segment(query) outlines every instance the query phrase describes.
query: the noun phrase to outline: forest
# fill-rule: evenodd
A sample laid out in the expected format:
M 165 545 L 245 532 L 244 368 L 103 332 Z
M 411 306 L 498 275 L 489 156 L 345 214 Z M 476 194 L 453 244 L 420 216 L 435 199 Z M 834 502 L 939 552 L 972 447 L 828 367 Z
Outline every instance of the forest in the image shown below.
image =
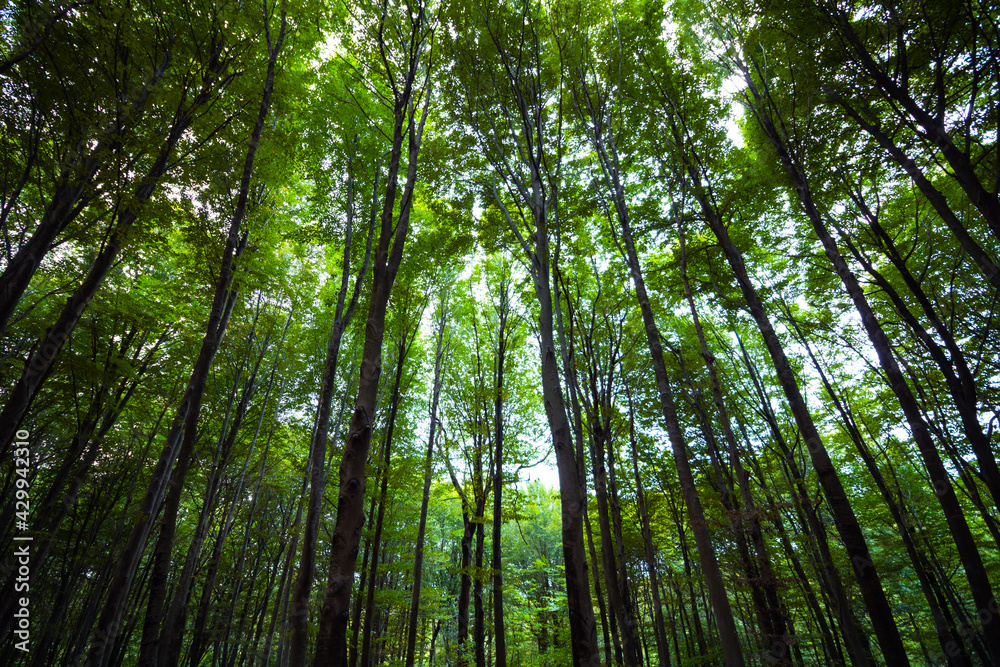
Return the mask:
M 453 666 L 989 667 L 1000 663 L 1000 364 L 1000 4 L 984 0 L 11 0 L 0 8 L 0 664 L 36 667 Z

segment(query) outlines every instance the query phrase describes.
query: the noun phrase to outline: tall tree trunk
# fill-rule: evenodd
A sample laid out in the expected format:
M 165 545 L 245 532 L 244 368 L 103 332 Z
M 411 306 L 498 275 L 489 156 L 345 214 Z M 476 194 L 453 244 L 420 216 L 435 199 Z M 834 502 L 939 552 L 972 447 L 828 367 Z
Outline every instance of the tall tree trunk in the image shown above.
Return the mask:
M 461 540 L 460 575 L 460 590 L 457 602 L 457 639 L 458 653 L 456 662 L 460 667 L 464 667 L 467 663 L 470 607 L 472 584 L 472 577 L 471 572 L 473 557 L 472 541 L 475 533 L 475 524 L 470 511 L 466 508 L 463 512 L 463 532 Z
M 441 386 L 441 378 L 444 349 L 443 344 L 448 315 L 447 302 L 447 292 L 441 296 L 433 383 L 427 451 L 424 463 L 424 475 L 421 508 L 415 550 L 413 585 L 409 614 L 405 656 L 405 667 L 414 667 L 422 574 L 426 526 L 433 469 L 433 454 L 437 423 L 437 416 Z
M 371 659 L 372 651 L 372 631 L 373 619 L 376 611 L 374 601 L 381 547 L 381 537 L 383 528 L 391 466 L 391 454 L 394 428 L 397 414 L 404 363 L 409 347 L 405 335 L 397 345 L 397 356 L 396 373 L 392 393 L 389 418 L 382 451 L 381 468 L 381 480 L 375 530 L 372 540 L 372 553 L 366 592 L 365 614 L 364 625 L 362 632 L 361 667 L 370 667 L 374 664 Z
M 923 557 L 919 552 L 912 536 L 912 518 L 908 519 L 904 514 L 902 507 L 893 496 L 857 425 L 851 410 L 836 392 L 796 323 L 787 311 L 786 312 L 817 371 L 827 393 L 841 417 L 841 423 L 854 443 L 870 475 L 878 488 L 896 523 L 903 543 L 919 582 L 935 625 L 935 629 L 943 652 L 947 656 L 950 651 L 949 642 L 954 642 L 958 655 L 949 656 L 948 664 L 954 667 L 967 667 L 971 664 L 960 635 L 951 631 L 938 603 Z
M 393 81 L 393 135 L 381 219 L 379 239 L 373 263 L 373 284 L 365 330 L 365 339 L 356 405 L 351 420 L 339 472 L 338 510 L 330 547 L 328 578 L 321 612 L 314 664 L 318 667 L 347 665 L 347 624 L 350 613 L 350 600 L 362 527 L 367 461 L 380 373 L 386 309 L 393 283 L 402 260 L 416 178 L 417 160 L 430 98 L 428 84 L 430 69 L 426 70 L 421 117 L 416 119 L 417 97 L 414 87 L 422 64 L 424 40 L 429 38 L 425 3 L 420 3 L 409 15 L 410 25 L 409 46 L 402 86 Z M 404 138 L 408 144 L 406 181 L 402 191 L 398 218 L 394 214 L 401 158 Z M 383 26 L 386 19 L 387 8 L 383 4 L 381 18 Z
M 482 137 L 497 172 L 504 175 L 510 188 L 516 191 L 519 204 L 530 209 L 529 236 L 525 236 L 522 226 L 514 220 L 495 184 L 491 184 L 492 194 L 511 232 L 527 259 L 536 297 L 539 305 L 538 326 L 542 394 L 559 476 L 563 550 L 572 657 L 576 667 L 597 667 L 599 660 L 595 622 L 589 588 L 583 530 L 583 516 L 587 506 L 586 485 L 574 447 L 560 380 L 557 352 L 553 336 L 553 302 L 549 235 L 558 223 L 557 207 L 562 144 L 562 117 L 558 117 L 556 151 L 550 154 L 545 147 L 549 139 L 546 127 L 547 112 L 543 110 L 550 92 L 562 100 L 562 90 L 544 91 L 538 73 L 544 64 L 535 60 L 536 73 L 523 76 L 509 67 L 505 69 L 504 78 L 510 93 L 514 96 L 516 110 L 508 116 L 508 126 L 518 147 L 523 165 L 530 175 L 522 177 L 515 174 L 504 152 L 494 150 L 501 138 L 495 135 Z M 502 42 L 487 18 L 487 29 L 493 44 L 507 61 L 538 58 L 538 51 L 530 51 L 529 44 L 538 44 L 539 34 L 536 18 L 526 6 L 521 25 L 519 51 L 515 54 Z
M 486 642 L 485 633 L 485 608 L 483 590 L 483 566 L 485 542 L 485 525 L 482 512 L 475 526 L 476 539 L 475 558 L 475 564 L 473 580 L 474 619 L 473 628 L 473 642 L 476 667 L 486 667 L 485 646 Z M 484 512 L 486 495 L 484 492 L 481 504 Z
M 709 596 L 718 624 L 727 667 L 743 667 L 745 663 L 731 608 L 727 597 L 720 567 L 716 558 L 704 513 L 690 466 L 663 357 L 660 334 L 651 307 L 634 242 L 626 208 L 624 204 L 624 191 L 620 184 L 614 184 L 614 190 L 622 192 L 621 203 L 617 208 L 623 243 L 641 312 L 648 346 L 652 360 L 661 405 L 691 527 L 695 537 L 695 542 L 709 592 Z
M 646 503 L 645 493 L 638 465 L 638 454 L 634 424 L 634 409 L 630 388 L 626 385 L 629 409 L 629 435 L 634 476 L 636 485 L 636 498 L 647 568 L 650 584 L 652 598 L 654 631 L 656 642 L 658 659 L 661 667 L 670 667 L 669 648 L 665 630 L 656 560 Z
M 605 450 L 607 446 L 605 432 L 601 425 L 591 424 L 591 432 L 593 436 L 592 447 L 594 490 L 598 507 L 598 518 L 601 541 L 601 556 L 603 565 L 605 589 L 608 594 L 608 602 L 616 618 L 621 638 L 624 664 L 628 667 L 635 667 L 638 662 L 638 648 L 635 636 L 635 626 L 625 606 L 624 595 L 619 582 L 618 569 L 622 564 L 618 563 L 615 556 L 615 542 L 612 536 L 608 505 L 607 478 L 605 463 Z
M 504 384 L 504 374 L 507 349 L 511 335 L 508 329 L 510 283 L 502 275 L 498 289 L 500 302 L 497 308 L 498 321 L 496 361 L 494 371 L 495 375 L 494 416 L 494 458 L 492 547 L 491 568 L 493 572 L 493 629 L 496 639 L 496 650 L 495 667 L 507 667 L 507 653 L 503 603 L 503 569 L 501 536 L 502 524 L 503 456 L 504 426 L 503 414 Z
M 310 606 L 309 601 L 315 569 L 315 556 L 321 508 L 327 480 L 326 454 L 333 395 L 335 387 L 339 354 L 344 334 L 349 325 L 357 305 L 370 260 L 375 225 L 379 184 L 379 161 L 376 161 L 374 182 L 364 260 L 355 278 L 350 303 L 345 303 L 351 275 L 350 262 L 353 242 L 354 204 L 354 184 L 350 159 L 348 163 L 347 209 L 341 279 L 333 326 L 328 340 L 326 357 L 323 369 L 316 424 L 311 442 L 307 471 L 311 475 L 309 498 L 299 571 L 292 593 L 292 635 L 290 639 L 290 667 L 304 667 L 306 658 L 308 620 Z
M 556 455 L 560 489 L 563 547 L 573 663 L 579 667 L 599 664 L 596 637 L 596 628 L 590 596 L 583 539 L 583 515 L 586 510 L 585 482 L 580 477 L 562 392 L 553 334 L 553 303 L 550 270 L 548 223 L 549 200 L 541 180 L 541 157 L 535 156 L 532 169 L 531 196 L 524 202 L 531 210 L 534 224 L 533 247 L 525 240 L 495 188 L 493 194 L 503 213 L 508 226 L 519 240 L 530 264 L 530 271 L 540 309 L 538 313 L 543 401 Z
M 783 470 L 789 480 L 789 484 L 794 490 L 792 501 L 799 515 L 801 529 L 810 541 L 821 589 L 833 602 L 837 610 L 836 615 L 841 625 L 841 630 L 852 664 L 869 664 L 871 660 L 867 643 L 862 637 L 844 588 L 841 578 L 830 551 L 826 529 L 818 516 L 820 497 L 812 501 L 803 472 L 799 467 L 795 455 L 785 440 L 757 372 L 741 340 L 737 335 L 737 341 L 741 348 L 743 360 L 760 403 L 761 411 L 771 430 L 772 436 L 784 458 L 782 462 Z M 763 479 L 759 467 L 754 468 L 759 481 Z M 780 522 L 780 515 L 776 515 L 776 520 Z M 783 526 L 779 524 L 779 530 L 783 532 Z M 750 442 L 745 433 L 744 440 Z
M 161 619 L 162 596 L 158 605 L 149 604 L 144 629 L 140 664 L 172 667 L 178 664 L 183 637 L 186 630 L 187 610 L 196 569 L 199 562 L 202 547 L 210 529 L 210 519 L 218 503 L 218 485 L 224 469 L 227 464 L 253 395 L 259 366 L 267 350 L 268 344 L 266 338 L 263 347 L 245 384 L 231 424 L 228 409 L 224 422 L 223 430 L 206 483 L 205 495 L 194 534 L 191 540 L 182 570 L 175 584 L 173 597 L 166 618 Z M 158 559 L 153 574 L 157 575 L 160 567 L 164 568 L 156 578 L 158 597 L 166 594 L 165 584 L 170 567 L 170 549 L 166 548 L 165 535 L 172 536 L 173 530 L 163 525 L 155 552 Z M 170 488 L 163 520 L 174 519 L 180 503 L 181 485 Z M 235 396 L 243 366 L 241 362 L 230 399 L 230 409 Z M 257 315 L 248 342 L 253 341 L 257 320 Z M 161 561 L 161 541 L 164 541 Z M 150 600 L 154 597 L 151 589 Z
M 352 633 L 350 642 L 349 667 L 356 667 L 359 656 L 358 640 L 360 635 L 361 624 L 360 620 L 364 605 L 365 586 L 369 572 L 369 565 L 372 548 L 372 538 L 366 537 L 365 547 L 362 559 L 362 565 L 359 571 L 358 591 L 355 600 L 352 621 Z M 366 533 L 370 535 L 374 523 L 378 498 L 378 494 L 373 493 L 370 501 Z
M 598 605 L 604 645 L 605 662 L 610 665 L 612 661 L 612 647 L 617 648 L 620 655 L 620 646 L 616 633 L 613 639 L 609 631 L 608 616 L 600 579 L 600 571 L 599 560 L 596 553 L 589 517 L 589 513 L 585 512 L 584 517 L 585 528 L 590 558 L 591 573 Z

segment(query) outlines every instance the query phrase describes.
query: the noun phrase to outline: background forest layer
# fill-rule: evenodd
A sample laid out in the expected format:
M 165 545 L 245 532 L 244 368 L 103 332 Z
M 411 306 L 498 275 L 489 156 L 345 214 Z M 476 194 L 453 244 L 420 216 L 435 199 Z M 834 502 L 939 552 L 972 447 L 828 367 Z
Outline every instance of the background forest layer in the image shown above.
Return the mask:
M 1000 470 L 997 459 L 1000 419 L 1000 151 L 1000 7 L 987 0 L 704 2 L 536 0 L 251 0 L 11 0 L 0 9 L 0 627 L 0 664 L 41 666 L 450 665 L 998 666 L 1000 658 Z

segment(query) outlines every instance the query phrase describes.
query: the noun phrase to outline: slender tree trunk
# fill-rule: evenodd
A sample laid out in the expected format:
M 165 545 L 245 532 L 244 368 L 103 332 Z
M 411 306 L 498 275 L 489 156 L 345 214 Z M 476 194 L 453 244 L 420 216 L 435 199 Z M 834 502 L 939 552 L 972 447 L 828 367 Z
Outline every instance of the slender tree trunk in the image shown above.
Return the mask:
M 348 168 L 347 201 L 348 199 L 341 280 L 333 325 L 328 341 L 326 358 L 323 368 L 320 396 L 317 408 L 317 419 L 311 443 L 307 469 L 311 475 L 310 490 L 299 572 L 292 593 L 292 635 L 290 639 L 290 667 L 304 667 L 306 658 L 309 601 L 315 569 L 315 556 L 322 502 L 327 480 L 326 454 L 333 395 L 335 387 L 339 354 L 344 334 L 350 324 L 359 299 L 361 288 L 368 270 L 374 233 L 380 166 L 376 160 L 374 182 L 364 260 L 356 276 L 350 303 L 345 303 L 351 275 L 350 262 L 353 243 L 354 203 L 353 178 L 349 159 Z
M 364 602 L 365 585 L 369 574 L 369 566 L 372 547 L 372 541 L 369 536 L 365 542 L 365 547 L 362 559 L 362 565 L 359 571 L 358 591 L 355 600 L 352 621 L 352 633 L 350 643 L 349 667 L 356 667 L 359 656 L 358 641 L 360 634 L 361 624 L 360 620 Z M 373 493 L 370 501 L 366 533 L 370 534 L 374 523 L 378 499 L 378 495 Z
M 620 648 L 616 633 L 613 640 L 609 632 L 608 615 L 600 581 L 600 569 L 595 547 L 588 513 L 584 512 L 585 528 L 590 557 L 591 573 L 598 605 L 604 644 L 605 662 L 610 665 L 612 661 L 612 646 Z
M 492 548 L 491 568 L 493 572 L 493 629 L 496 639 L 496 652 L 495 667 L 507 667 L 507 653 L 503 603 L 503 570 L 501 536 L 502 525 L 503 455 L 504 427 L 503 417 L 504 375 L 507 348 L 510 337 L 508 330 L 509 302 L 509 283 L 503 277 L 499 286 L 498 329 L 498 337 L 495 370 L 494 423 L 494 458 Z
M 585 481 L 580 476 L 562 392 L 553 334 L 554 321 L 547 218 L 549 205 L 539 170 L 541 159 L 533 163 L 531 197 L 525 202 L 531 210 L 534 220 L 533 248 L 526 242 L 495 188 L 493 194 L 511 230 L 519 239 L 530 263 L 530 271 L 540 309 L 538 313 L 543 401 L 556 455 L 560 489 L 563 547 L 573 663 L 579 667 L 599 664 L 596 637 L 596 628 L 590 596 L 583 539 L 583 515 L 586 511 Z
M 634 425 L 634 409 L 630 390 L 626 384 L 629 407 L 629 432 L 633 469 L 636 486 L 636 499 L 647 567 L 652 597 L 654 632 L 656 641 L 658 659 L 661 667 L 670 667 L 669 647 L 666 635 L 658 580 L 656 559 L 643 485 L 638 465 L 638 453 Z
M 362 632 L 361 667 L 370 667 L 374 664 L 371 659 L 372 651 L 372 632 L 373 618 L 376 612 L 374 598 L 381 546 L 381 536 L 383 528 L 391 466 L 391 455 L 394 428 L 397 415 L 403 369 L 408 347 L 405 336 L 397 345 L 397 356 L 396 373 L 392 392 L 390 413 L 382 452 L 381 471 L 381 481 L 375 531 L 372 540 L 372 553 L 366 593 L 365 614 L 364 624 Z
M 447 294 L 441 296 L 439 321 L 430 417 L 430 423 L 427 450 L 424 466 L 424 475 L 421 508 L 415 551 L 413 588 L 409 613 L 405 658 L 406 667 L 414 666 L 422 575 L 426 526 L 433 469 L 433 454 L 437 423 L 437 416 L 441 386 L 441 378 L 444 349 L 443 344 L 448 315 L 447 304 Z
M 591 424 L 592 440 L 594 490 L 597 501 L 599 527 L 602 545 L 601 552 L 604 574 L 605 588 L 608 594 L 608 602 L 616 618 L 622 642 L 623 661 L 626 667 L 634 667 L 639 662 L 634 623 L 627 612 L 618 576 L 618 569 L 620 565 L 615 559 L 615 545 L 610 526 L 605 459 L 605 431 L 601 425 Z
M 694 592 L 692 581 L 694 577 L 691 563 L 689 542 L 687 538 L 683 520 L 678 509 L 671 489 L 666 495 L 670 506 L 674 522 L 678 532 L 678 539 L 684 567 L 684 581 L 687 585 L 691 608 L 691 621 L 688 620 L 687 612 L 684 608 L 682 591 L 679 582 L 675 583 L 675 590 L 686 629 L 686 638 L 689 655 L 694 653 L 694 642 L 687 638 L 693 635 L 697 646 L 697 655 L 702 656 L 707 655 L 707 646 L 697 599 Z
M 267 340 L 245 384 L 231 424 L 227 429 L 225 425 L 206 483 L 205 495 L 195 532 L 190 543 L 182 571 L 176 582 L 173 596 L 166 618 L 160 619 L 161 608 L 149 604 L 143 636 L 143 645 L 148 652 L 144 657 L 151 666 L 154 662 L 162 667 L 173 667 L 179 663 L 183 637 L 186 630 L 187 610 L 191 595 L 191 590 L 202 547 L 210 529 L 210 518 L 218 503 L 218 484 L 224 468 L 227 464 L 253 395 L 258 370 L 267 348 Z M 158 562 L 154 569 L 155 575 L 159 566 L 165 567 L 158 578 L 158 596 L 165 596 L 165 584 L 170 563 L 170 549 L 164 548 L 162 563 Z M 180 501 L 180 485 L 172 488 L 168 498 L 164 518 L 175 517 Z M 172 536 L 174 530 L 163 525 L 155 554 L 160 557 L 160 543 L 165 535 Z M 241 363 L 230 400 L 230 407 L 235 396 L 242 368 Z M 229 415 L 227 411 L 225 422 L 229 422 Z M 195 655 L 192 643 L 191 656 Z M 164 627 L 159 633 L 161 621 Z M 250 341 L 254 338 L 251 332 Z
M 264 665 L 271 665 L 271 649 L 279 618 L 282 614 L 282 610 L 290 596 L 290 579 L 294 570 L 293 563 L 298 546 L 299 532 L 305 501 L 307 485 L 307 481 L 304 477 L 298 497 L 299 501 L 296 505 L 296 513 L 289 532 L 293 537 L 284 563 L 274 606 L 262 655 Z M 278 657 L 274 664 L 280 664 L 280 654 L 281 646 L 279 640 Z
M 954 667 L 967 667 L 971 665 L 961 637 L 950 630 L 935 596 L 927 569 L 912 537 L 912 520 L 907 520 L 900 505 L 893 496 L 874 458 L 871 454 L 850 410 L 837 394 L 795 322 L 791 320 L 822 381 L 827 393 L 840 414 L 843 427 L 848 433 L 857 448 L 868 471 L 884 499 L 896 523 L 903 543 L 928 604 L 928 608 L 935 623 L 935 629 L 944 655 L 949 655 L 950 651 L 949 642 L 954 642 L 954 646 L 958 648 L 958 655 L 949 656 L 948 664 Z
M 743 359 L 760 402 L 761 410 L 771 430 L 773 438 L 784 458 L 782 462 L 783 470 L 793 490 L 792 501 L 799 515 L 801 530 L 809 539 L 821 589 L 835 603 L 843 637 L 852 664 L 870 664 L 871 658 L 867 643 L 862 637 L 848 599 L 838 570 L 835 565 L 829 546 L 826 529 L 818 516 L 819 497 L 814 505 L 803 474 L 796 461 L 796 457 L 785 440 L 764 390 L 756 368 L 752 363 L 741 340 L 737 335 L 737 340 L 741 348 Z M 755 471 L 758 479 L 764 479 L 757 467 Z M 837 655 L 841 650 L 833 643 Z M 744 440 L 749 440 L 744 432 Z
M 236 606 L 242 591 L 245 576 L 244 567 L 251 534 L 251 529 L 255 522 L 255 513 L 265 473 L 265 469 L 270 446 L 277 425 L 279 410 L 276 404 L 273 418 L 260 460 L 260 470 L 247 512 L 246 526 L 237 562 L 234 569 L 235 577 L 230 598 L 230 605 L 225 624 L 226 631 L 223 639 L 225 646 L 229 649 L 229 638 Z M 268 403 L 274 383 L 287 331 L 291 323 L 291 316 L 289 316 L 275 355 L 264 396 L 261 402 L 260 412 L 248 450 L 235 497 L 230 504 L 229 522 L 232 521 L 239 504 L 238 500 L 242 494 L 243 485 L 267 410 Z M 239 637 L 249 604 L 249 599 L 245 605 L 237 635 Z M 270 596 L 274 574 L 267 581 L 265 600 Z M 228 667 L 231 663 L 224 655 L 222 663 Z M 263 556 L 258 548 L 257 561 Z M 237 652 L 233 648 L 233 661 Z M 280 386 L 278 396 L 282 395 Z M 260 626 L 258 625 L 258 638 Z
M 476 539 L 475 558 L 475 565 L 473 583 L 474 616 L 473 631 L 473 642 L 476 667 L 486 667 L 485 646 L 486 642 L 485 633 L 485 608 L 483 590 L 483 566 L 485 542 L 485 525 L 482 512 L 475 526 Z M 480 504 L 485 511 L 485 493 Z
M 547 154 L 545 146 L 548 139 L 541 105 L 547 104 L 539 78 L 534 75 L 522 77 L 509 68 L 505 72 L 506 82 L 516 101 L 516 109 L 510 122 L 524 165 L 531 174 L 523 178 L 514 175 L 503 151 L 490 153 L 497 171 L 507 177 L 508 185 L 518 193 L 519 203 L 530 210 L 531 234 L 527 239 L 500 196 L 495 183 L 491 185 L 492 193 L 513 236 L 525 254 L 539 307 L 538 328 L 543 403 L 556 457 L 560 488 L 562 539 L 572 656 L 575 667 L 598 667 L 599 661 L 595 622 L 589 588 L 583 530 L 583 515 L 586 511 L 586 485 L 574 447 L 560 379 L 557 352 L 553 336 L 554 317 L 549 240 L 550 226 L 558 223 L 557 209 L 562 139 L 561 115 L 555 129 L 559 137 L 555 153 Z M 522 27 L 520 48 L 526 48 L 527 43 L 539 44 L 535 16 L 526 11 Z M 494 45 L 507 58 L 536 58 L 537 52 L 512 54 L 500 40 L 487 19 L 487 30 Z M 493 147 L 500 138 L 494 135 L 483 139 Z M 552 91 L 559 96 L 561 105 L 562 90 Z
M 624 187 L 620 177 L 618 156 L 613 129 L 607 122 L 602 100 L 597 100 L 591 95 L 586 75 L 580 78 L 584 109 L 580 108 L 581 116 L 585 113 L 590 122 L 589 138 L 597 154 L 610 197 L 614 205 L 625 256 L 635 288 L 652 362 L 662 410 L 684 498 L 713 608 L 717 618 L 727 667 L 743 667 L 745 663 L 733 616 L 718 563 L 704 517 L 704 513 L 691 470 L 662 353 L 661 338 L 649 300 L 633 237 Z

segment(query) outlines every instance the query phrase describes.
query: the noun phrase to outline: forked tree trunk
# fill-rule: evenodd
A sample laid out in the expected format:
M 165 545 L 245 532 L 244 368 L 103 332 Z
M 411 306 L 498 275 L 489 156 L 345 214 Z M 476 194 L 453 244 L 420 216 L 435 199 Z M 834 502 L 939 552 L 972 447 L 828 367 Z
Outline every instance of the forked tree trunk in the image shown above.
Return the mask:
M 560 380 L 557 351 L 553 335 L 554 328 L 552 282 L 550 276 L 552 264 L 549 247 L 550 225 L 559 222 L 554 212 L 550 218 L 550 208 L 557 206 L 559 165 L 561 158 L 561 125 L 555 129 L 560 135 L 555 152 L 546 148 L 548 133 L 544 108 L 550 93 L 562 98 L 562 90 L 543 91 L 537 74 L 521 75 L 507 67 L 504 78 L 517 108 L 508 126 L 519 147 L 524 166 L 531 174 L 527 177 L 516 176 L 504 152 L 493 150 L 503 138 L 495 135 L 483 136 L 497 171 L 505 176 L 510 187 L 517 192 L 519 204 L 530 210 L 530 232 L 526 238 L 493 183 L 492 194 L 528 262 L 535 293 L 539 305 L 538 328 L 543 403 L 555 453 L 560 487 L 562 538 L 571 649 L 576 667 L 597 667 L 600 662 L 584 545 L 583 516 L 587 507 L 586 484 L 574 446 Z M 527 12 L 523 18 L 520 51 L 516 54 L 505 45 L 488 21 L 486 28 L 494 45 L 508 61 L 535 58 L 538 51 L 528 53 L 530 43 L 538 44 L 539 35 L 534 16 Z M 544 64 L 535 62 L 540 71 Z
M 350 423 L 339 472 L 339 488 L 336 521 L 331 538 L 328 577 L 319 623 L 314 664 L 318 667 L 342 666 L 347 664 L 347 626 L 350 613 L 350 600 L 361 533 L 364 522 L 363 509 L 366 481 L 366 468 L 380 374 L 386 310 L 391 290 L 402 259 L 416 178 L 417 160 L 429 102 L 429 68 L 424 81 L 424 97 L 420 119 L 416 119 L 415 86 L 422 64 L 423 40 L 428 38 L 426 6 L 421 2 L 411 16 L 410 49 L 401 86 L 394 85 L 394 127 L 378 243 L 373 262 L 373 285 L 365 329 L 365 338 L 356 405 Z M 407 142 L 406 181 L 402 191 L 398 218 L 394 215 L 404 138 Z M 386 20 L 386 10 L 383 4 L 382 22 Z

